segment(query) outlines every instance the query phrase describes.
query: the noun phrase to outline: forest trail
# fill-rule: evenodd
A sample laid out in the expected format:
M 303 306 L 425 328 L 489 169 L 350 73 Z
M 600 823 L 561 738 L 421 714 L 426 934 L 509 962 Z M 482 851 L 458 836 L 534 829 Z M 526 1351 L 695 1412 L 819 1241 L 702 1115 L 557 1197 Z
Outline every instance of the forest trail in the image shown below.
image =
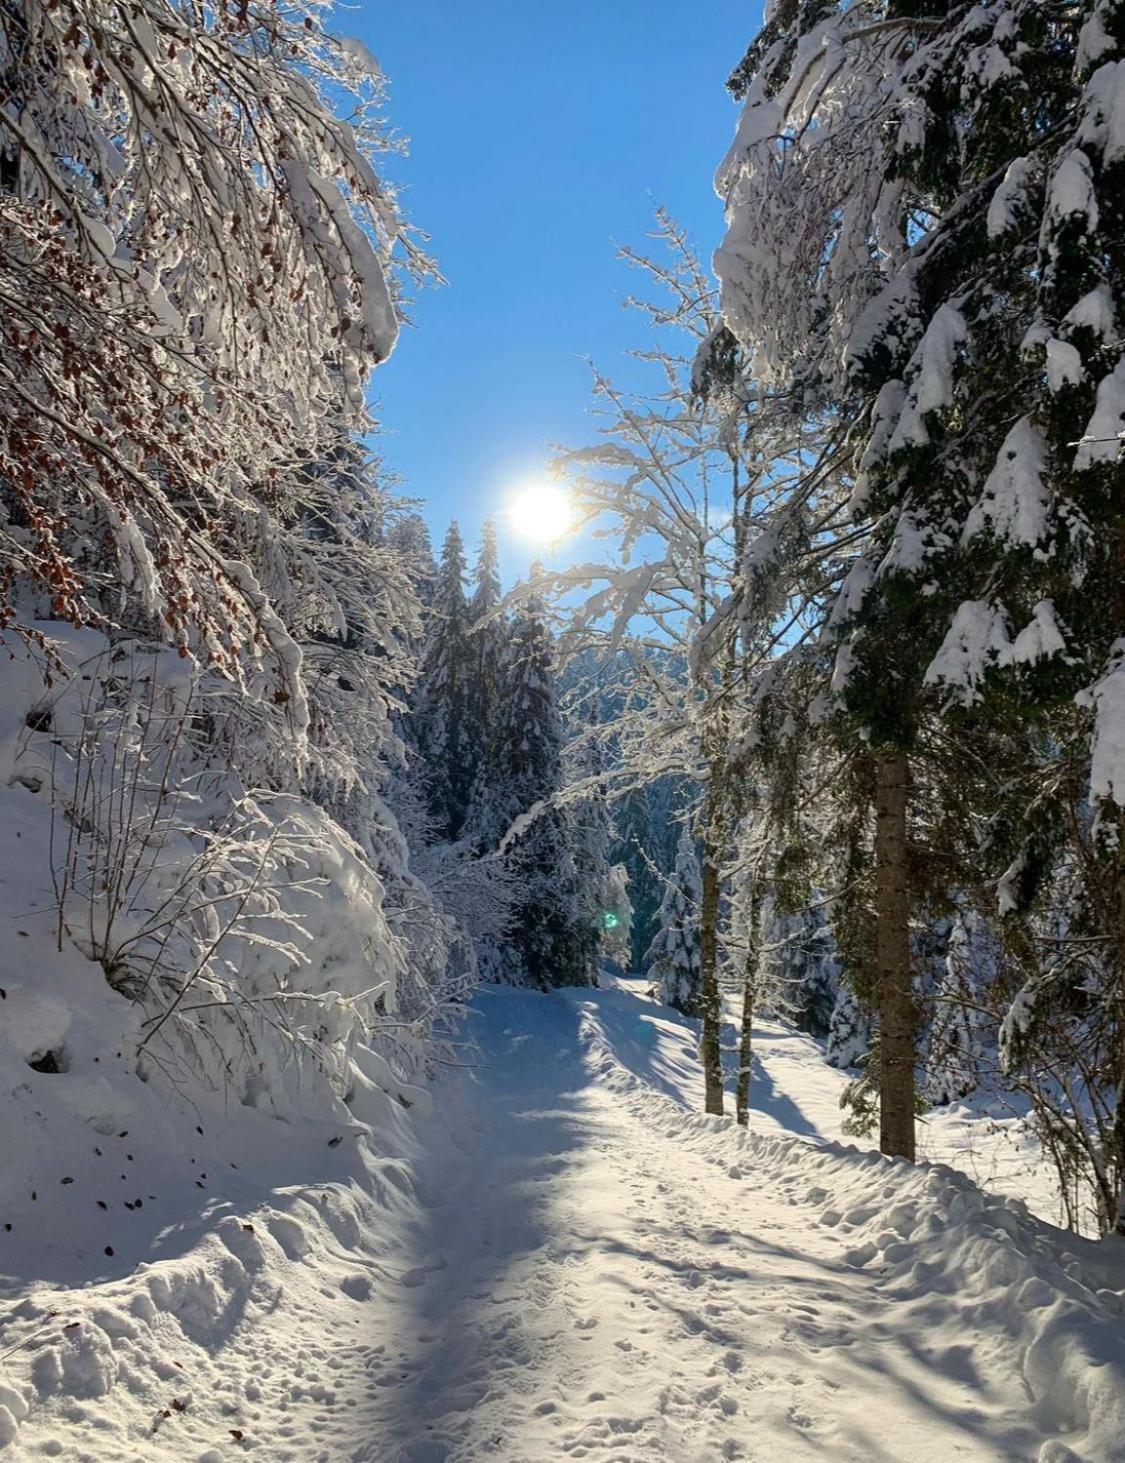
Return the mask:
M 195 1157 L 172 1151 L 140 1214 L 105 1213 L 121 1250 L 116 1276 L 88 1257 L 94 1283 L 39 1282 L 9 1296 L 0 1331 L 0 1454 L 18 1463 L 47 1455 L 69 1463 L 232 1463 L 249 1455 L 273 1463 L 544 1463 L 570 1459 L 861 1463 L 1121 1462 L 1125 1395 L 1120 1339 L 1125 1306 L 1125 1254 L 1044 1225 L 1023 1206 L 944 1166 L 900 1164 L 838 1141 L 840 1074 L 825 1066 L 815 1042 L 779 1022 L 758 1032 L 752 1132 L 700 1113 L 694 1026 L 645 998 L 639 981 L 549 993 L 487 987 L 475 997 L 473 1070 L 449 1073 L 405 1108 L 382 1093 L 367 1094 L 374 1141 L 349 1151 L 285 1124 L 304 1179 L 256 1190 L 274 1160 L 266 1152 L 258 1179 L 231 1165 L 192 1212 L 171 1182 Z M 958 1161 L 988 1157 L 965 1149 L 956 1114 L 940 1140 Z M 93 1175 L 79 1169 L 70 1203 L 85 1203 Z M 1012 1162 L 991 1175 L 1011 1192 L 1021 1176 Z
M 921 1298 L 893 1283 L 900 1269 L 865 1265 L 874 1246 L 855 1250 L 855 1235 L 881 1206 L 892 1229 L 903 1180 L 917 1184 L 917 1175 L 856 1152 L 828 1157 L 806 1143 L 744 1139 L 735 1128 L 694 1116 L 666 1095 L 694 1063 L 689 1029 L 670 1014 L 624 991 L 535 993 L 491 990 L 480 996 L 477 1030 L 482 1068 L 455 1126 L 456 1160 L 445 1153 L 419 1191 L 425 1213 L 388 1340 L 374 1363 L 377 1401 L 370 1442 L 354 1456 L 372 1463 L 586 1458 L 700 1460 L 720 1459 L 1007 1460 L 1035 1457 L 1044 1432 L 1029 1407 L 1029 1392 L 996 1333 L 967 1334 L 954 1297 Z M 824 1204 L 842 1187 L 852 1212 L 842 1215 Z M 817 1167 L 844 1169 L 842 1186 Z

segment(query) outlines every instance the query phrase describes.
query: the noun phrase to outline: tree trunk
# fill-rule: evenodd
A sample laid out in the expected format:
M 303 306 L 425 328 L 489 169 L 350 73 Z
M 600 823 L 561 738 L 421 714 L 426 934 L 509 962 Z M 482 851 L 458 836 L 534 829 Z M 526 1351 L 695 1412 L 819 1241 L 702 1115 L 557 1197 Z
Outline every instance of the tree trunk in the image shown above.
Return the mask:
M 718 855 L 714 844 L 713 827 L 704 831 L 700 923 L 700 947 L 702 1002 L 703 1009 L 700 1055 L 704 1070 L 705 1090 L 705 1112 L 722 1116 L 724 1112 L 724 1093 L 720 1036 L 722 1012 L 718 976 L 718 950 L 719 876 Z
M 758 949 L 761 906 L 758 881 L 754 882 L 747 931 L 747 946 L 743 978 L 743 997 L 740 1029 L 739 1060 L 736 1094 L 736 1119 L 739 1126 L 748 1127 L 749 1121 L 752 1061 L 752 1030 L 758 974 Z
M 736 1093 L 736 1120 L 739 1125 L 747 1129 L 749 1122 L 752 1057 L 752 1025 L 754 1006 L 755 982 L 748 967 L 744 974 L 743 995 L 739 1048 L 739 1062 Z
M 876 950 L 880 1028 L 880 1150 L 885 1154 L 915 1161 L 915 1042 L 917 1018 L 913 989 L 909 936 L 909 902 L 907 856 L 907 814 L 909 767 L 905 754 L 890 753 L 879 756 L 876 772 L 875 847 L 876 913 Z
M 1112 1160 L 1116 1168 L 1116 1212 L 1107 1216 L 1114 1234 L 1125 1239 L 1125 867 L 1121 866 L 1125 854 L 1118 850 L 1119 867 L 1115 883 L 1115 996 L 1112 1013 L 1114 1027 L 1116 1103 L 1112 1136 Z

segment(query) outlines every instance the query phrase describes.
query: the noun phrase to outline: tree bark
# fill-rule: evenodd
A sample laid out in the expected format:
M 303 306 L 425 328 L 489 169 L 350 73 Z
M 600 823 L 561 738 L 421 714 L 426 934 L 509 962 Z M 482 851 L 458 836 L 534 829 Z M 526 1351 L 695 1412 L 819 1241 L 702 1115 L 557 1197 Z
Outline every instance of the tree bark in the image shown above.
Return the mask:
M 700 948 L 702 1003 L 703 1008 L 700 1056 L 704 1071 L 705 1091 L 705 1112 L 722 1116 L 724 1112 L 724 1092 L 720 1037 L 722 1013 L 718 976 L 718 923 L 720 882 L 717 850 L 714 845 L 713 826 L 704 832 L 700 921 Z
M 752 1058 L 752 1026 L 755 988 L 752 974 L 748 968 L 744 974 L 743 994 L 739 1048 L 739 1062 L 736 1093 L 736 1120 L 738 1125 L 747 1128 L 749 1123 Z
M 876 949 L 880 1027 L 880 1150 L 887 1155 L 915 1161 L 915 1045 L 917 1021 L 910 956 L 907 845 L 907 820 L 909 765 L 904 753 L 885 753 L 877 760 L 875 825 Z
M 1112 1134 L 1112 1156 L 1116 1169 L 1116 1212 L 1107 1216 L 1114 1234 L 1125 1239 L 1125 866 L 1125 854 L 1118 850 L 1118 869 L 1114 888 L 1115 942 L 1115 997 L 1112 1011 L 1115 1069 L 1113 1074 L 1116 1087 L 1116 1104 Z
M 743 1127 L 748 1127 L 749 1120 L 752 1062 L 752 1030 L 758 974 L 759 953 L 758 948 L 761 905 L 756 879 L 752 891 L 747 933 L 747 948 L 743 976 L 743 993 L 739 1047 L 739 1061 L 736 1094 L 736 1122 Z

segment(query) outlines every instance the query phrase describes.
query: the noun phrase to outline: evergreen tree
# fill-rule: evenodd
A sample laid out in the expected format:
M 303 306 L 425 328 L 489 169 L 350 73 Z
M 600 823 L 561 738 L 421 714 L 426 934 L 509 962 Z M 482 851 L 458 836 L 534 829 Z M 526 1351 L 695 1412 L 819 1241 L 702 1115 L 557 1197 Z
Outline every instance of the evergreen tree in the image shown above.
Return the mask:
M 578 904 L 583 924 L 593 932 L 596 955 L 608 942 L 606 937 L 621 930 L 626 909 L 630 920 L 632 911 L 625 890 L 627 872 L 609 861 L 614 839 L 614 828 L 602 778 L 604 753 L 600 743 L 587 741 L 571 746 L 566 759 L 568 783 L 580 785 L 584 791 L 568 800 L 566 810 L 578 887 Z M 616 943 L 619 948 L 622 936 L 618 933 Z
M 772 910 L 767 914 L 767 932 L 761 979 L 765 989 L 771 992 L 778 1012 L 792 1018 L 800 1029 L 819 1037 L 828 1036 L 837 1001 L 838 965 L 831 929 L 821 907 L 802 907 L 793 914 Z
M 701 1017 L 703 1013 L 703 994 L 700 941 L 700 908 L 702 889 L 700 866 L 694 839 L 686 828 L 679 841 L 674 871 L 667 883 L 659 917 L 659 927 L 646 956 L 646 964 L 662 1002 L 690 1017 Z
M 506 620 L 497 614 L 502 599 L 495 526 L 488 520 L 485 524 L 473 578 L 474 588 L 468 607 L 468 639 L 469 673 L 466 689 L 466 752 L 469 758 L 470 792 L 479 775 L 486 776 L 490 748 L 497 733 L 497 723 L 502 693 L 508 627 Z
M 438 837 L 450 840 L 458 838 L 464 822 L 472 779 L 472 752 L 468 706 L 471 680 L 469 652 L 468 609 L 464 593 L 465 559 L 459 528 L 454 521 L 446 534 L 435 587 L 429 630 L 415 706 L 414 734 L 430 814 Z
M 567 815 L 553 800 L 563 789 L 563 726 L 556 699 L 553 649 L 540 604 L 528 599 L 513 618 L 505 657 L 495 733 L 474 781 L 464 832 L 482 852 L 501 849 L 514 891 L 508 939 L 511 960 L 498 962 L 513 978 L 545 989 L 556 986 L 594 983 L 597 931 L 584 916 Z
M 1117 132 L 1125 7 L 1117 0 L 1047 6 L 1037 0 L 921 5 L 912 0 L 782 2 L 770 8 L 765 28 L 731 81 L 747 107 L 721 175 L 730 229 L 718 259 L 726 321 L 764 379 L 802 398 L 807 410 L 837 412 L 851 430 L 855 528 L 834 618 L 836 731 L 871 760 L 874 814 L 874 907 L 883 1149 L 911 1157 L 919 1014 L 911 973 L 910 923 L 919 899 L 911 850 L 925 825 L 916 808 L 928 785 L 955 793 L 965 757 L 935 758 L 938 715 L 1025 746 L 1044 773 L 1036 786 L 1016 779 L 995 811 L 991 852 L 1006 850 L 1021 870 L 1009 914 L 1026 914 L 1063 838 L 1081 823 L 1079 781 L 1087 771 L 1103 838 L 1086 840 L 1089 871 L 1081 917 L 1110 953 L 1100 981 L 1113 1026 L 1125 1007 L 1125 906 L 1117 830 L 1125 797 L 1121 738 L 1123 596 L 1120 498 L 1125 379 L 1121 338 L 1124 151 Z M 1125 1094 L 1125 1044 L 1117 1037 L 1103 1077 Z M 1125 1117 L 1108 1168 L 1125 1176 Z M 1035 971 L 1035 990 L 1053 988 Z
M 418 513 L 410 512 L 398 517 L 391 526 L 386 535 L 387 546 L 401 558 L 405 570 L 414 586 L 416 595 L 423 607 L 428 608 L 432 605 L 438 572 L 433 553 L 429 531 L 424 519 Z
M 674 869 L 677 847 L 677 819 L 689 801 L 690 792 L 683 778 L 663 777 L 634 788 L 619 800 L 615 810 L 618 841 L 613 854 L 626 868 L 633 911 L 631 950 L 632 969 L 643 970 L 647 952 L 659 928 L 660 910 L 667 877 Z
M 970 1094 L 979 1084 L 990 1044 L 993 1048 L 992 1056 L 995 1063 L 994 1036 L 990 1043 L 988 1005 L 996 981 L 1000 955 L 998 941 L 983 920 L 974 911 L 959 911 L 950 931 L 934 997 L 934 1012 L 928 1040 L 924 1090 L 929 1102 L 941 1105 Z
M 870 1050 L 872 1034 L 872 1015 L 850 985 L 842 984 L 839 988 L 829 1023 L 826 1055 L 830 1064 L 839 1068 L 852 1068 L 866 1060 Z

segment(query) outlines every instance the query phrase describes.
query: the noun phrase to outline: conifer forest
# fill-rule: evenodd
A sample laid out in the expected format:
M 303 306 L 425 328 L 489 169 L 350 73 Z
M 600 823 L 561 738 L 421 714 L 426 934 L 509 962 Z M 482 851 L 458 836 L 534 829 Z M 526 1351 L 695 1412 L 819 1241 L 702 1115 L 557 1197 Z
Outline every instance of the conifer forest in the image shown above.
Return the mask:
M 690 80 L 723 5 L 461 6 L 450 0 L 0 0 L 0 1460 L 78 1463 L 713 1463 L 1125 1463 L 1125 0 L 748 0 L 726 60 Z M 529 383 L 554 364 L 580 391 L 521 478 L 478 474 L 467 446 L 489 392 L 513 430 L 540 431 Z M 436 151 L 452 170 L 495 169 L 472 258 L 526 258 L 493 298 L 425 213 Z M 603 60 L 627 98 L 651 91 L 638 150 L 593 99 Z M 583 200 L 545 216 L 547 131 L 576 153 Z M 614 243 L 606 197 L 631 195 L 637 167 L 647 228 Z M 380 38 L 415 11 L 426 47 L 385 71 Z M 496 99 L 498 73 L 543 92 L 543 118 Z M 442 92 L 491 53 L 469 118 Z M 453 350 L 441 324 L 471 305 L 491 324 Z M 615 273 L 603 300 L 582 293 L 588 241 Z M 409 145 L 398 114 L 399 89 L 436 127 Z M 400 470 L 410 446 L 445 452 L 453 473 Z M 719 119 L 696 166 L 690 119 L 704 101 Z M 691 226 L 667 203 L 693 165 Z M 573 265 L 541 267 L 551 237 Z

